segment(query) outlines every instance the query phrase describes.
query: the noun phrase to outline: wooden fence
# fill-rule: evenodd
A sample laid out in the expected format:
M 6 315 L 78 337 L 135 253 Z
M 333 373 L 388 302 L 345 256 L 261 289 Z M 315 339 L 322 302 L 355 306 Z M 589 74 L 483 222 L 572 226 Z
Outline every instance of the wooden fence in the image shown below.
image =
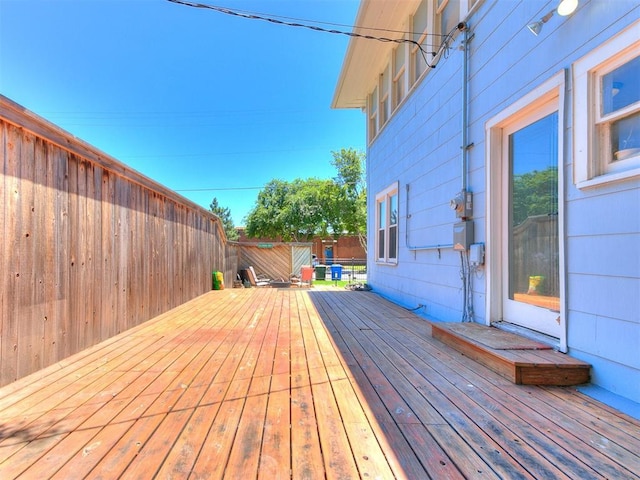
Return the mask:
M 277 243 L 240 243 L 238 263 L 239 269 L 245 269 L 252 265 L 258 275 L 264 275 L 275 280 L 288 280 L 292 274 L 300 275 L 302 265 L 311 265 L 312 261 L 311 254 L 312 243 Z
M 227 243 L 219 219 L 209 212 L 8 100 L 0 96 L 0 269 L 0 385 L 4 385 L 150 319 L 211 289 L 211 273 L 215 270 L 224 271 L 226 285 L 231 285 L 238 268 L 238 246 Z
M 538 277 L 543 279 L 537 293 L 554 297 L 559 297 L 559 264 L 558 241 L 558 215 L 538 215 L 529 217 L 523 222 L 513 228 L 513 241 L 514 247 L 512 253 L 513 260 L 510 275 L 513 293 L 525 293 L 529 291 L 531 277 Z

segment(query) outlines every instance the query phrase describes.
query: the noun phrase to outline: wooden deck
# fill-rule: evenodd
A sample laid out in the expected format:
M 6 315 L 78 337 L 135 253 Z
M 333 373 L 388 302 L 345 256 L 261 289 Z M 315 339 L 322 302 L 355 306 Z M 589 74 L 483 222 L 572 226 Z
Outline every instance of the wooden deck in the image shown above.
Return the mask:
M 431 337 L 431 324 L 369 292 L 314 290 L 284 289 L 242 289 L 211 292 L 78 355 L 0 389 L 0 478 L 117 478 L 340 479 L 515 478 L 638 479 L 640 470 L 640 422 L 566 387 L 518 386 Z

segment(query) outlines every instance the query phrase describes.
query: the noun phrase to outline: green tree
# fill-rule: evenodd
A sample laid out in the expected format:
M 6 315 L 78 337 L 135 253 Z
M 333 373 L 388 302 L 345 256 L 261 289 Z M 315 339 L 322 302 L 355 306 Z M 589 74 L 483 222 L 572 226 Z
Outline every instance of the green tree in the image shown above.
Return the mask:
M 214 197 L 210 205 L 210 211 L 214 214 L 219 217 L 222 223 L 223 228 L 225 232 L 227 239 L 233 241 L 238 240 L 239 236 L 235 228 L 231 214 L 230 208 L 220 206 L 218 201 L 216 197 Z
M 326 232 L 330 223 L 335 223 L 330 212 L 334 208 L 331 204 L 331 191 L 334 187 L 332 181 L 312 178 L 307 180 L 297 179 L 291 182 L 276 179 L 272 180 L 260 191 L 255 205 L 248 215 L 246 221 L 246 232 L 249 237 L 280 237 L 285 241 L 298 241 L 309 240 L 316 234 Z
M 255 204 L 253 208 L 249 213 L 245 221 L 246 227 L 246 234 L 250 237 L 265 237 L 274 238 L 280 236 L 285 237 L 285 224 L 284 219 L 290 187 L 288 183 L 283 181 L 274 179 L 269 182 L 259 193 Z
M 344 233 L 357 234 L 366 237 L 366 198 L 364 178 L 364 155 L 352 149 L 344 149 L 339 152 L 333 152 L 333 165 L 337 170 L 337 176 L 331 180 L 317 178 L 299 179 L 289 182 L 276 179 L 272 180 L 260 191 L 255 205 L 246 218 L 246 234 L 251 237 L 280 237 L 285 241 L 300 241 L 309 240 L 316 235 L 330 235 L 338 236 Z
M 518 225 L 522 223 L 529 217 L 541 215 L 554 215 L 558 213 L 557 185 L 558 171 L 554 166 L 541 171 L 535 171 L 520 175 L 514 176 L 513 183 L 513 196 L 514 200 L 513 209 L 513 225 Z
M 332 165 L 338 170 L 334 181 L 341 191 L 338 216 L 341 220 L 343 230 L 352 235 L 358 235 L 361 245 L 366 250 L 366 177 L 365 154 L 349 147 L 349 149 L 342 149 L 338 152 L 332 152 L 333 158 Z

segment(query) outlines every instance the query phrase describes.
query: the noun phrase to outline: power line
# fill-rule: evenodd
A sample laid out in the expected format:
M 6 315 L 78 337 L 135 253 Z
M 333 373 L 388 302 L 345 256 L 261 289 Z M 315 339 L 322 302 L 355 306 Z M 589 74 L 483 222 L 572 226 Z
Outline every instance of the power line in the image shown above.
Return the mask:
M 407 38 L 393 38 L 370 35 L 355 32 L 324 28 L 310 23 L 324 23 L 322 22 L 303 20 L 309 23 L 292 22 L 278 19 L 273 15 L 269 16 L 229 9 L 228 8 L 181 0 L 167 0 L 170 2 L 190 7 L 213 10 L 225 14 L 239 17 L 249 19 L 266 21 L 271 23 L 293 27 L 304 28 L 325 33 L 336 34 L 366 39 L 388 43 L 395 43 L 399 44 L 408 43 L 414 45 L 421 53 L 426 64 L 431 68 L 436 67 L 427 60 L 426 54 L 430 54 L 434 58 L 443 50 L 447 48 L 449 39 L 457 28 L 445 35 L 437 35 L 443 38 L 437 52 L 425 50 L 424 45 L 415 40 Z M 393 32 L 393 30 L 386 30 L 363 27 L 352 27 L 364 30 L 379 30 Z M 412 32 L 395 32 L 405 34 L 416 35 Z M 434 46 L 426 45 L 430 47 Z
M 178 158 L 212 158 L 224 156 L 234 156 L 241 155 L 246 156 L 272 154 L 275 153 L 288 153 L 311 152 L 322 152 L 326 150 L 324 147 L 319 147 L 315 148 L 295 148 L 289 149 L 267 150 L 237 151 L 226 151 L 203 153 L 166 154 L 133 155 L 122 155 L 121 158 L 126 159 L 141 159 L 145 158 L 154 159 L 169 158 L 167 159 Z
M 193 6 L 199 8 L 204 8 L 215 9 L 219 11 L 226 10 L 224 13 L 235 15 L 236 14 L 248 17 L 254 19 L 262 19 L 266 20 L 275 19 L 283 19 L 288 21 L 303 22 L 309 24 L 330 25 L 340 27 L 344 27 L 352 29 L 358 28 L 362 30 L 377 31 L 390 33 L 394 33 L 415 35 L 419 35 L 422 33 L 401 30 L 397 30 L 384 28 L 356 26 L 352 25 L 315 20 L 303 19 L 292 17 L 248 11 L 237 9 L 234 10 L 223 7 L 218 7 L 202 4 L 198 4 L 184 0 L 179 0 L 174 2 L 189 6 Z M 447 37 L 443 34 L 438 35 L 434 34 L 431 36 Z M 292 26 L 306 26 L 296 24 Z
M 102 118 L 106 116 L 121 117 L 160 117 L 191 117 L 195 118 L 208 117 L 214 117 L 236 115 L 273 115 L 274 113 L 299 114 L 306 114 L 313 110 L 309 108 L 279 109 L 268 108 L 260 109 L 242 109 L 220 110 L 183 111 L 105 111 L 96 110 L 92 111 L 42 111 L 41 114 L 54 115 L 61 117 L 67 117 L 71 118 L 79 116 L 83 118 Z
M 259 190 L 264 188 L 264 185 L 259 187 L 226 187 L 210 188 L 188 189 L 174 189 L 175 192 L 193 192 L 214 191 L 229 191 L 252 190 Z
M 254 190 L 260 190 L 265 188 L 268 185 L 266 184 L 262 186 L 248 187 L 213 187 L 207 188 L 185 189 L 172 189 L 176 192 L 195 192 L 218 191 L 231 191 Z M 355 185 L 355 183 L 348 182 L 343 184 L 346 186 Z
M 142 112 L 132 111 L 126 112 L 86 111 L 70 112 L 42 111 L 41 114 L 58 123 L 70 127 L 84 126 L 89 127 L 116 127 L 129 125 L 138 128 L 186 128 L 195 127 L 204 128 L 244 127 L 268 125 L 322 125 L 322 120 L 318 118 L 317 112 L 311 109 L 275 109 L 236 110 L 197 112 Z M 275 114 L 280 115 L 274 120 Z

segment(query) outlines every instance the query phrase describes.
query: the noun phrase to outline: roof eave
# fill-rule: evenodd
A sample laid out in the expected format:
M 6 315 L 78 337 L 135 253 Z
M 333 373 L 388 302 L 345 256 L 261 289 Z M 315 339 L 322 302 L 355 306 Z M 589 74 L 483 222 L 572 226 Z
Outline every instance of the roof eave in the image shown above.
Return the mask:
M 383 69 L 391 52 L 398 43 L 355 36 L 351 36 L 332 102 L 331 107 L 336 109 L 347 108 L 365 108 L 367 95 L 372 86 L 372 82 Z M 402 34 L 395 32 L 384 32 L 379 29 L 394 30 L 405 30 L 403 23 L 416 8 L 420 0 L 362 0 L 357 14 L 353 33 L 372 36 L 377 38 L 384 37 L 395 39 L 401 38 Z

